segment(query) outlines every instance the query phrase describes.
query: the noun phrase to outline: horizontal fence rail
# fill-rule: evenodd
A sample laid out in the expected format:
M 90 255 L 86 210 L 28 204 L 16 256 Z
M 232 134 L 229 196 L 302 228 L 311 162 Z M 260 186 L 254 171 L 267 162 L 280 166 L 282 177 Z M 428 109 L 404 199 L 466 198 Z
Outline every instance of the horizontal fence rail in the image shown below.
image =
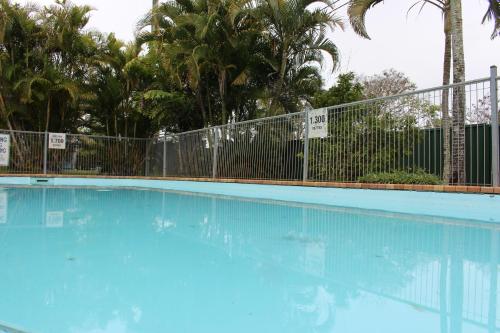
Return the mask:
M 417 91 L 313 110 L 235 123 L 175 134 L 164 133 L 152 139 L 144 139 L 73 134 L 66 134 L 64 149 L 52 149 L 48 142 L 49 133 L 0 130 L 0 134 L 8 135 L 10 140 L 8 164 L 0 167 L 1 173 L 137 176 L 281 180 L 336 182 L 358 182 L 380 173 L 431 174 L 452 185 L 500 186 L 499 166 L 498 78 L 496 68 L 492 67 L 490 78 Z

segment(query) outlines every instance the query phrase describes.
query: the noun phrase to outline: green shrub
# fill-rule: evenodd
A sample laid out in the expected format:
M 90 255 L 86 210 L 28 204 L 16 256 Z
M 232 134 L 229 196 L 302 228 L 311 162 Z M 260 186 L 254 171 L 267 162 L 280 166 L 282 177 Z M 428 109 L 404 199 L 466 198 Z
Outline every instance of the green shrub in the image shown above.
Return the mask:
M 435 175 L 427 173 L 422 170 L 418 170 L 414 172 L 397 171 L 382 173 L 370 173 L 358 178 L 358 182 L 363 183 L 393 184 L 414 184 L 435 185 L 439 185 L 444 183 L 440 178 Z

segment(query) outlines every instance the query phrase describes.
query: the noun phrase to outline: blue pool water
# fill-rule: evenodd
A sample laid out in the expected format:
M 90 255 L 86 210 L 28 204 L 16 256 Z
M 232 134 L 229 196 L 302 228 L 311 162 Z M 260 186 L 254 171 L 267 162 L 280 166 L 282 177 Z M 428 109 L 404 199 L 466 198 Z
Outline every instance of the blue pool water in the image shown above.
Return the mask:
M 400 333 L 500 332 L 499 280 L 500 246 L 500 224 L 496 223 L 408 215 L 301 204 L 149 190 L 4 187 L 0 192 L 0 332 L 8 332 L 10 327 L 33 333 L 197 333 L 361 332 Z

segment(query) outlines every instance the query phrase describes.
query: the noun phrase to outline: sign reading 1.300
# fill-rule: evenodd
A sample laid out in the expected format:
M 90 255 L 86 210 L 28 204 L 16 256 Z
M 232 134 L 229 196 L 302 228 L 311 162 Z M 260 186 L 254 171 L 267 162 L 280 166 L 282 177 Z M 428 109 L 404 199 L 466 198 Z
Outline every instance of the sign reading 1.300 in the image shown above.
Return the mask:
M 309 116 L 310 124 L 313 125 L 323 123 L 327 122 L 326 121 L 326 115 L 316 115 L 313 117 Z
M 324 138 L 328 136 L 328 113 L 327 109 L 320 109 L 318 110 L 313 110 L 308 112 L 308 138 Z

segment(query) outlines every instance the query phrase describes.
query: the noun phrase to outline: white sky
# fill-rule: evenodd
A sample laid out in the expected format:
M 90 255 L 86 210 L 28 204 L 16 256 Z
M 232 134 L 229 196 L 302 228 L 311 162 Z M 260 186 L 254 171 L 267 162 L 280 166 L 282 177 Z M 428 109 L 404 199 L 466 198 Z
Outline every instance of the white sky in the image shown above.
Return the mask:
M 407 18 L 407 9 L 417 0 L 387 0 L 371 10 L 367 17 L 367 27 L 372 40 L 365 40 L 357 36 L 346 23 L 346 31 L 334 31 L 330 36 L 341 51 L 341 69 L 331 75 L 331 67 L 325 66 L 324 73 L 326 86 L 333 84 L 337 75 L 342 72 L 353 71 L 359 74 L 372 75 L 380 72 L 385 69 L 392 68 L 405 72 L 421 89 L 441 84 L 444 40 L 441 13 L 433 7 L 427 6 L 419 16 L 418 9 L 414 9 Z M 466 59 L 466 79 L 474 79 L 488 76 L 490 64 L 500 66 L 500 38 L 491 41 L 492 24 L 481 25 L 481 21 L 487 6 L 487 0 L 463 0 L 464 28 L 464 36 Z M 105 32 L 115 32 L 118 37 L 125 40 L 132 40 L 137 22 L 149 9 L 153 0 L 72 0 L 77 4 L 88 4 L 96 9 L 91 18 L 90 27 Z M 52 0 L 30 0 L 32 2 L 44 5 L 52 3 Z M 15 2 L 23 3 L 27 0 L 15 0 Z

